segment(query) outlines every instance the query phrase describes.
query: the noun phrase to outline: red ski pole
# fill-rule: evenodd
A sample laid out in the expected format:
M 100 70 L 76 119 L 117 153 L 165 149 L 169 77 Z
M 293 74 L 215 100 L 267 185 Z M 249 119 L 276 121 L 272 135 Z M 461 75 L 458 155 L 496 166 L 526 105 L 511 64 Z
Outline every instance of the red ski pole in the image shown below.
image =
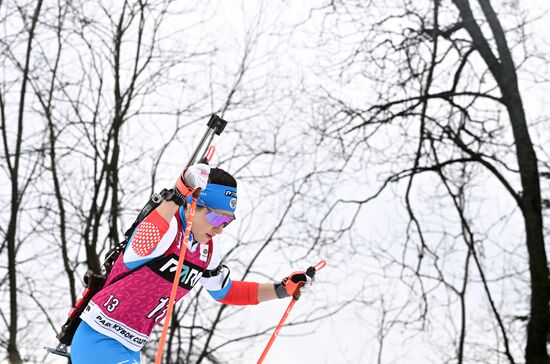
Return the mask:
M 155 360 L 155 364 L 161 364 L 163 356 L 164 348 L 176 298 L 182 268 L 184 263 L 187 246 L 192 227 L 197 201 L 200 191 L 198 188 L 193 195 L 193 198 L 189 209 L 186 229 L 184 233 L 184 237 L 181 245 L 178 263 L 175 273 L 166 313 L 164 325 L 160 339 Z M 208 148 L 204 156 L 200 162 L 208 164 L 215 152 L 215 147 L 211 145 L 215 134 L 220 135 L 228 122 L 213 114 L 207 125 L 208 128 L 186 167 L 191 166 L 196 160 L 204 146 Z M 182 178 L 181 183 L 184 183 Z
M 177 268 L 176 269 L 166 313 L 164 325 L 160 339 L 155 361 L 155 364 L 159 364 L 162 363 L 164 348 L 169 328 L 174 307 L 182 269 L 184 262 L 186 253 L 187 245 L 191 231 L 196 208 L 196 204 L 200 193 L 200 189 L 197 189 L 193 195 L 192 201 L 188 211 L 187 225 L 181 245 Z M 210 146 L 205 155 L 202 161 L 208 163 L 211 159 L 215 151 L 215 146 Z
M 293 296 L 292 299 L 279 322 L 268 343 L 257 363 L 258 364 L 262 363 L 276 338 L 290 312 L 299 298 L 300 296 L 299 291 L 299 287 L 296 292 Z M 306 272 L 307 276 L 313 277 L 315 273 L 327 265 L 325 260 L 322 260 L 314 266 L 309 268 Z M 310 270 L 312 267 L 313 271 Z
M 173 312 L 177 290 L 185 257 L 188 242 L 191 230 L 196 207 L 197 197 L 198 193 L 193 195 L 192 202 L 189 211 L 187 225 L 181 245 L 180 253 L 170 296 L 164 325 L 156 355 L 155 364 L 160 364 L 162 360 L 165 342 L 167 337 L 168 330 L 170 326 L 171 317 Z M 198 188 L 196 192 L 201 192 Z

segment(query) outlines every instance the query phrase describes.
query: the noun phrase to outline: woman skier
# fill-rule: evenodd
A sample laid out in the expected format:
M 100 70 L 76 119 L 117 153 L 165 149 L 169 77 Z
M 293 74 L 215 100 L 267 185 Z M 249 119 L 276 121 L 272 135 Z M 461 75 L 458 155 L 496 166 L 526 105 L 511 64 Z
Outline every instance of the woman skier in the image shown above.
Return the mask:
M 261 283 L 230 280 L 228 268 L 221 264 L 221 253 L 219 243 L 214 237 L 221 235 L 229 223 L 234 220 L 237 201 L 237 182 L 230 174 L 218 168 L 211 168 L 205 164 L 195 164 L 186 169 L 173 188 L 164 193 L 164 201 L 137 226 L 124 251 L 117 259 L 103 289 L 94 295 L 81 316 L 82 320 L 72 341 L 71 359 L 73 364 L 110 363 L 140 364 L 140 351 L 147 341 L 154 326 L 165 317 L 172 284 L 177 266 L 181 244 L 188 244 L 176 298 L 180 300 L 199 282 L 216 301 L 233 305 L 254 305 L 271 299 L 287 297 L 296 293 L 300 286 L 311 283 L 311 279 L 303 272 L 294 272 L 279 283 Z M 187 218 L 186 206 L 196 188 L 201 188 L 194 217 L 189 242 L 183 241 Z

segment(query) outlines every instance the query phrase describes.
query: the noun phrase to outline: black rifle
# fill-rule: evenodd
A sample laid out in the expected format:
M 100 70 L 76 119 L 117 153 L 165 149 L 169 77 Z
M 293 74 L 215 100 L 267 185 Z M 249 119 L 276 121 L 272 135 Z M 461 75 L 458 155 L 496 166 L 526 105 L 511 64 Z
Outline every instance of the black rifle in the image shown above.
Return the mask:
M 103 288 L 111 271 L 114 264 L 119 256 L 125 249 L 129 240 L 137 226 L 155 209 L 160 205 L 163 200 L 165 189 L 159 193 L 155 193 L 141 210 L 131 227 L 126 231 L 124 240 L 120 242 L 107 252 L 102 268 L 105 273 L 98 273 L 88 270 L 83 277 L 85 289 L 82 295 L 76 302 L 74 306 L 70 311 L 67 319 L 59 332 L 56 336 L 59 342 L 56 348 L 44 347 L 48 353 L 52 353 L 70 358 L 70 354 L 67 349 L 71 344 L 75 333 L 81 322 L 80 316 L 90 301 L 93 296 Z M 199 155 L 203 155 L 200 161 L 204 163 L 207 159 L 206 156 L 215 135 L 220 135 L 228 122 L 216 115 L 212 115 L 207 124 L 207 129 L 191 157 L 184 170 L 196 162 Z M 132 270 L 117 278 L 116 282 L 135 271 Z

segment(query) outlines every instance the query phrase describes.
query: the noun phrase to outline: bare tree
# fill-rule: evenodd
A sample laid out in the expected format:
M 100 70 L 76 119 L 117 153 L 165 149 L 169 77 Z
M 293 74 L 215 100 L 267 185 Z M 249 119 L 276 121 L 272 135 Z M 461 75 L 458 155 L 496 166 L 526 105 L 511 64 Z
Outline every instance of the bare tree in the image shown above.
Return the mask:
M 302 213 L 313 182 L 325 171 L 317 165 L 305 167 L 294 163 L 302 146 L 287 140 L 295 134 L 287 135 L 287 129 L 292 127 L 293 121 L 271 112 L 270 107 L 276 102 L 294 96 L 285 95 L 277 99 L 266 97 L 275 91 L 267 86 L 263 76 L 259 77 L 258 71 L 253 72 L 253 66 L 262 56 L 258 48 L 267 35 L 259 24 L 266 13 L 260 12 L 248 31 L 244 41 L 240 62 L 236 62 L 231 77 L 224 77 L 225 82 L 217 96 L 214 111 L 231 121 L 223 137 L 238 136 L 238 142 L 226 154 L 222 152 L 215 163 L 233 174 L 239 182 L 239 189 L 246 189 L 253 201 L 251 206 L 240 207 L 238 220 L 242 221 L 239 231 L 228 236 L 220 238 L 221 246 L 225 248 L 224 263 L 232 268 L 232 279 L 247 280 L 273 281 L 282 277 L 261 274 L 265 261 L 269 261 L 274 249 L 281 246 L 291 250 L 297 239 L 285 239 L 295 228 L 293 218 Z M 165 357 L 166 363 L 219 363 L 248 360 L 250 356 L 260 355 L 251 348 L 250 341 L 261 342 L 275 329 L 276 319 L 268 326 L 259 330 L 253 327 L 245 327 L 240 330 L 233 330 L 236 324 L 232 321 L 238 313 L 246 323 L 246 308 L 233 307 L 216 303 L 203 289 L 197 289 L 183 300 L 174 314 Z M 343 302 L 338 305 L 328 305 L 310 317 L 303 318 L 293 325 L 308 327 L 333 313 L 350 302 Z M 259 236 L 255 231 L 265 218 L 264 214 L 269 215 L 269 227 Z M 145 350 L 144 355 L 152 360 L 156 351 L 156 339 Z M 291 263 L 306 265 L 307 256 Z M 275 215 L 271 205 L 276 202 L 279 207 Z M 264 104 L 268 105 L 265 112 L 259 112 Z M 232 116 L 253 114 L 245 118 Z M 260 87 L 253 82 L 260 78 Z M 284 171 L 295 175 L 285 175 Z M 176 139 L 170 138 L 169 144 Z
M 409 220 L 401 266 L 412 273 L 418 283 L 410 288 L 420 290 L 421 309 L 418 313 L 419 322 L 427 321 L 432 303 L 427 286 L 440 282 L 461 301 L 462 322 L 457 336 L 456 361 L 466 361 L 465 290 L 473 282 L 482 287 L 498 333 L 496 341 L 503 344 L 502 354 L 510 364 L 516 362 L 512 340 L 513 317 L 498 305 L 493 281 L 507 278 L 487 270 L 484 254 L 491 233 L 482 230 L 474 214 L 463 207 L 473 202 L 473 181 L 481 175 L 494 179 L 513 202 L 522 219 L 525 239 L 522 244 L 526 249 L 529 274 L 530 308 L 526 333 L 525 359 L 527 363 L 547 363 L 547 354 L 549 282 L 542 219 L 539 162 L 530 136 L 518 79 L 521 68 L 533 54 L 526 47 L 528 21 L 513 7 L 500 6 L 500 16 L 489 0 L 469 1 L 456 0 L 451 2 L 434 1 L 429 4 L 414 4 L 406 0 L 394 8 L 378 2 L 334 2 L 323 9 L 325 30 L 323 41 L 336 33 L 333 43 L 343 41 L 337 30 L 328 31 L 330 25 L 358 31 L 348 36 L 353 49 L 334 55 L 339 62 L 331 80 L 344 85 L 360 79 L 366 84 L 361 98 L 350 98 L 334 91 L 324 90 L 322 111 L 331 122 L 319 123 L 317 128 L 327 143 L 342 151 L 343 156 L 385 150 L 377 162 L 387 164 L 383 185 L 368 198 L 341 200 L 336 204 L 362 206 L 393 184 L 401 184 L 404 188 L 402 195 Z M 464 264 L 461 287 L 451 282 L 442 265 L 447 258 L 440 242 L 451 241 L 452 231 L 436 235 L 429 216 L 422 208 L 415 191 L 428 183 L 437 183 L 444 193 L 433 197 L 442 206 L 450 201 L 449 209 L 458 217 L 457 225 L 466 247 L 462 251 Z M 517 23 L 503 25 L 501 21 L 509 10 Z M 439 176 L 439 183 L 424 175 L 433 173 Z M 416 256 L 411 255 L 410 243 L 416 244 Z M 392 138 L 393 146 L 384 142 L 383 137 Z M 471 262 L 476 269 L 476 278 L 471 275 Z M 469 175 L 467 183 L 459 181 Z
M 220 113 L 233 122 L 227 140 L 242 138 L 237 147 L 228 147 L 218 163 L 254 188 L 263 209 L 269 211 L 269 199 L 279 201 L 272 189 L 265 190 L 265 184 L 276 179 L 278 189 L 285 189 L 284 210 L 271 220 L 274 226 L 258 235 L 247 233 L 245 225 L 252 231 L 264 219 L 250 210 L 242 214 L 243 227 L 227 253 L 240 276 L 259 275 L 261 264 L 278 245 L 285 244 L 289 221 L 300 212 L 306 202 L 303 196 L 321 171 L 317 165 L 296 171 L 293 181 L 281 180 L 280 162 L 292 161 L 302 146 L 289 141 L 286 127 L 290 122 L 273 111 L 274 94 L 282 101 L 290 95 L 276 95 L 282 88 L 266 88 L 268 81 L 256 71 L 272 56 L 269 52 L 257 54 L 257 46 L 270 27 L 261 25 L 264 33 L 257 32 L 261 18 L 251 24 L 242 46 L 241 58 L 231 62 L 220 56 L 220 41 L 183 42 L 189 31 L 188 24 L 181 24 L 180 34 L 173 31 L 174 22 L 189 13 L 196 14 L 188 6 L 168 1 L 135 1 L 110 4 L 99 2 L 61 1 L 44 7 L 38 19 L 34 19 L 37 37 L 29 48 L 28 61 L 36 65 L 31 76 L 21 78 L 29 88 L 21 94 L 32 98 L 32 106 L 21 107 L 21 111 L 44 123 L 45 129 L 35 133 L 42 143 L 27 160 L 28 168 L 44 169 L 40 183 L 33 184 L 33 178 L 21 178 L 39 199 L 38 208 L 29 211 L 39 228 L 26 233 L 25 239 L 37 239 L 49 245 L 31 258 L 45 268 L 39 278 L 25 271 L 26 265 L 13 259 L 9 276 L 26 282 L 10 293 L 24 297 L 18 303 L 32 322 L 19 331 L 25 339 L 25 360 L 33 360 L 42 355 L 35 347 L 35 339 L 47 326 L 53 339 L 57 321 L 65 314 L 67 301 L 74 302 L 81 287 L 80 275 L 86 269 L 100 270 L 102 252 L 120 239 L 120 231 L 127 227 L 152 190 L 179 171 L 185 159 L 180 152 L 192 144 L 192 131 L 211 113 Z M 226 338 L 221 333 L 230 329 L 235 309 L 213 303 L 199 291 L 177 310 L 168 352 L 176 355 L 178 362 L 227 362 L 226 355 L 237 345 L 269 335 L 273 326 Z M 2 92 L 2 130 L 8 164 L 25 154 L 19 149 L 8 153 L 13 138 L 8 132 L 4 92 Z M 306 326 L 334 312 L 328 306 L 320 315 L 305 318 L 296 324 Z M 27 8 L 15 1 L 6 16 L 6 22 L 15 21 L 12 14 Z M 25 67 L 15 61 L 14 53 L 6 52 L 12 67 L 23 73 Z M 153 187 L 141 182 L 149 170 Z M 204 304 L 212 308 L 212 315 L 204 317 Z M 203 18 L 198 23 L 194 19 L 191 28 L 203 26 Z M 166 143 L 146 144 L 156 138 Z M 9 356 L 18 351 L 8 346 Z M 17 333 L 15 321 L 9 328 Z M 265 274 L 264 279 L 281 279 Z M 3 83 L 3 90 L 9 89 L 9 83 Z
M 2 64 L 8 72 L 15 70 L 20 76 L 3 80 L 0 96 L 3 152 L 12 189 L 10 216 L 1 250 L 8 250 L 8 272 L 10 291 L 10 314 L 8 318 L 1 312 L 7 327 L 6 344 L 10 362 L 21 362 L 17 340 L 18 332 L 30 342 L 48 322 L 54 338 L 57 327 L 51 323 L 60 318 L 49 315 L 59 310 L 60 316 L 65 314 L 69 302 L 74 302 L 81 285 L 78 279 L 83 270 L 82 247 L 86 269 L 100 270 L 102 252 L 120 239 L 120 229 L 128 227 L 120 201 L 122 195 L 132 202 L 132 214 L 140 205 L 138 195 L 144 202 L 148 198 L 140 180 L 124 180 L 143 156 L 140 146 L 127 138 L 129 128 L 150 115 L 192 115 L 206 99 L 202 94 L 188 101 L 189 105 L 171 105 L 167 111 L 163 98 L 154 95 L 159 88 L 166 87 L 165 93 L 180 80 L 171 78 L 171 70 L 184 68 L 196 58 L 207 57 L 214 51 L 209 45 L 187 49 L 185 41 L 169 49 L 160 47 L 159 31 L 174 30 L 165 17 L 180 17 L 193 11 L 184 6 L 175 9 L 172 1 L 126 1 L 118 5 L 84 2 L 59 2 L 42 7 L 41 1 L 32 6 L 13 2 L 0 5 L 6 24 L 16 24 L 18 15 L 24 27 L 20 33 L 6 36 L 2 42 Z M 16 255 L 22 241 L 32 238 L 39 241 L 52 241 L 57 253 L 49 249 L 42 249 L 34 259 L 45 268 L 43 278 L 30 278 L 26 272 L 20 273 L 29 261 L 16 261 Z M 18 232 L 23 200 L 31 193 L 37 196 L 38 209 L 29 210 L 28 217 L 36 219 L 40 230 Z M 36 311 L 43 319 L 18 329 L 18 321 L 23 319 L 18 313 Z M 68 280 L 66 289 L 47 291 L 31 289 L 46 283 L 52 288 Z M 45 135 L 35 124 L 32 128 L 24 129 L 30 119 L 45 121 Z M 35 183 L 42 164 L 49 172 L 39 183 Z M 121 156 L 121 149 L 129 146 L 137 156 Z M 13 90 L 20 82 L 19 103 L 15 103 Z M 42 355 L 33 349 L 25 352 L 26 359 Z M 22 61 L 18 59 L 23 41 L 27 48 Z M 18 121 L 15 130 L 9 120 L 15 114 Z M 17 275 L 29 284 L 18 287 Z M 29 129 L 36 134 L 29 139 Z M 58 253 L 57 262 L 50 257 Z M 61 295 L 63 299 L 61 304 L 56 299 Z M 162 125 L 161 132 L 167 129 L 167 125 Z
M 0 91 L 0 103 L 1 125 L 3 149 L 7 172 L 11 187 L 10 204 L 10 215 L 1 250 L 7 249 L 8 259 L 7 263 L 9 280 L 9 313 L 7 352 L 9 363 L 22 363 L 17 341 L 18 329 L 18 309 L 17 256 L 19 237 L 19 230 L 21 209 L 26 192 L 37 174 L 36 168 L 38 159 L 24 143 L 25 131 L 28 124 L 25 113 L 28 107 L 27 100 L 27 88 L 31 73 L 31 64 L 36 27 L 42 10 L 42 1 L 38 1 L 33 8 L 20 8 L 18 12 L 24 25 L 21 35 L 25 37 L 26 47 L 21 60 L 15 54 L 16 39 L 9 39 L 3 46 L 4 50 L 2 64 L 10 63 L 10 69 L 16 70 L 20 81 L 15 83 L 20 86 L 18 93 L 19 97 L 17 101 L 8 96 L 13 85 L 3 81 Z M 10 136 L 13 131 L 16 138 Z M 18 110 L 14 115 L 11 110 Z M 10 130 L 14 124 L 15 131 Z M 11 119 L 15 120 L 8 124 Z M 24 155 L 29 152 L 29 156 Z

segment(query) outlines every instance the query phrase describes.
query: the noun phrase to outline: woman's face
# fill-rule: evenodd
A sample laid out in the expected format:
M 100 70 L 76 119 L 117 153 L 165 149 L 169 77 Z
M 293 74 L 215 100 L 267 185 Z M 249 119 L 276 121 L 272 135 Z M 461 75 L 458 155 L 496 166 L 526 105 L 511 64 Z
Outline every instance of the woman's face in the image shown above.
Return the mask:
M 195 211 L 195 215 L 193 219 L 193 224 L 191 230 L 193 234 L 195 240 L 203 244 L 208 242 L 213 237 L 222 233 L 224 229 L 223 226 L 214 226 L 206 219 L 206 215 L 208 212 L 207 208 L 203 207 L 197 207 Z M 228 216 L 232 216 L 231 212 L 216 209 L 212 209 L 214 212 Z

